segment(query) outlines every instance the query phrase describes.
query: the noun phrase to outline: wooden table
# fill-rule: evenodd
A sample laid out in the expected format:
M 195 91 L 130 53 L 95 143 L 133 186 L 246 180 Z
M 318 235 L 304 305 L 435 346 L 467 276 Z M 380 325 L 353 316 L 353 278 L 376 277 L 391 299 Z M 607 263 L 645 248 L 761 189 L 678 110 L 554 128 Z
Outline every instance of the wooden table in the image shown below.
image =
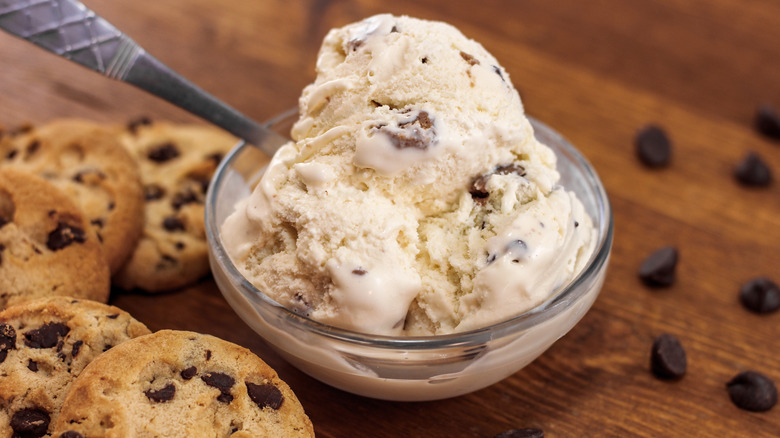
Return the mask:
M 736 297 L 741 283 L 760 274 L 780 280 L 780 182 L 763 189 L 748 189 L 736 183 L 731 170 L 748 150 L 759 152 L 780 176 L 780 145 L 759 136 L 752 127 L 755 109 L 764 102 L 780 109 L 780 3 L 774 0 L 598 0 L 545 0 L 464 2 L 355 0 L 346 2 L 265 0 L 173 0 L 135 1 L 91 0 L 86 4 L 128 33 L 154 55 L 207 90 L 259 121 L 295 105 L 300 89 L 312 79 L 316 51 L 327 30 L 382 11 L 448 21 L 480 42 L 502 62 L 520 91 L 528 112 L 559 130 L 583 151 L 598 171 L 610 195 L 615 219 L 615 244 L 606 284 L 593 309 L 571 332 L 534 363 L 504 381 L 470 395 L 437 402 L 401 403 L 372 400 L 331 389 L 283 362 L 236 317 L 210 279 L 188 289 L 162 295 L 114 294 L 111 302 L 126 309 L 152 329 L 173 328 L 209 333 L 248 347 L 271 364 L 296 391 L 321 437 L 367 436 L 488 437 L 514 427 L 539 427 L 549 436 L 780 436 L 780 406 L 762 414 L 740 410 L 731 403 L 724 384 L 738 372 L 749 369 L 763 372 L 780 385 L 780 313 L 756 316 L 743 308 Z M 141 115 L 178 121 L 194 121 L 191 116 L 132 87 L 105 79 L 3 34 L 0 38 L 0 122 L 7 126 L 69 115 L 119 123 Z M 659 381 L 649 371 L 650 347 L 655 336 L 665 332 L 677 335 L 688 352 L 688 374 L 677 382 Z M 674 144 L 673 163 L 665 169 L 648 170 L 636 160 L 633 143 L 635 132 L 650 122 L 665 127 Z M 637 278 L 638 265 L 651 250 L 673 244 L 681 251 L 677 282 L 669 289 L 649 290 Z

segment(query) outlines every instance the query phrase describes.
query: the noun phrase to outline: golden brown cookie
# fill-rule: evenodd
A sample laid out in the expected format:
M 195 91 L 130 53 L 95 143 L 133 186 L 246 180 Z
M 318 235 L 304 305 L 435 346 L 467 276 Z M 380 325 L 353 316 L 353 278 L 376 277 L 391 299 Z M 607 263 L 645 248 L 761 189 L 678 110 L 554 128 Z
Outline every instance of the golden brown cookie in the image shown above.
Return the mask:
M 204 201 L 209 182 L 221 158 L 237 143 L 237 139 L 214 127 L 202 125 L 180 125 L 148 121 L 144 123 L 133 123 L 120 134 L 121 140 L 139 164 L 146 200 L 145 225 L 142 238 L 128 262 L 114 278 L 115 284 L 125 289 L 137 288 L 151 292 L 170 290 L 192 284 L 209 273 L 207 246 L 204 223 Z
M 110 278 L 108 266 L 101 246 L 95 233 L 71 199 L 51 183 L 35 175 L 9 168 L 0 168 L 0 309 L 33 298 L 56 295 L 65 295 L 104 302 L 108 299 L 110 288 Z
M 116 272 L 130 255 L 140 236 L 143 224 L 143 194 L 137 165 L 130 155 L 120 144 L 112 130 L 91 122 L 75 119 L 63 119 L 36 127 L 30 127 L 4 136 L 0 143 L 0 165 L 14 167 L 35 173 L 51 181 L 71 197 L 81 210 L 102 243 L 112 273 Z
M 34 300 L 9 307 L 0 313 L 0 436 L 38 437 L 49 436 L 59 414 L 62 402 L 73 381 L 92 360 L 106 350 L 129 339 L 150 333 L 146 326 L 132 318 L 129 314 L 116 307 L 88 300 L 58 296 Z
M 182 331 L 163 330 L 150 335 L 139 337 L 111 349 L 93 361 L 74 382 L 64 402 L 53 436 L 58 437 L 127 437 L 131 436 L 200 437 L 314 437 L 312 425 L 295 395 L 268 365 L 247 349 L 212 336 Z

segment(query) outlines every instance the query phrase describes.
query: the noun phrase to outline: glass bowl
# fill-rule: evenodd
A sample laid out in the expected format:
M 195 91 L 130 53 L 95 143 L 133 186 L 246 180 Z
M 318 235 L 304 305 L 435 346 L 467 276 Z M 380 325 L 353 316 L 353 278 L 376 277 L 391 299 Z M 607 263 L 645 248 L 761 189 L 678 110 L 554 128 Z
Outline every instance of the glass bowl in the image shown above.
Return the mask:
M 576 193 L 593 220 L 597 238 L 595 249 L 585 268 L 568 284 L 555 291 L 548 300 L 534 308 L 508 320 L 483 328 L 454 334 L 420 337 L 396 337 L 364 334 L 323 324 L 288 310 L 249 283 L 233 264 L 222 243 L 220 229 L 226 217 L 232 213 L 236 202 L 250 194 L 269 159 L 257 147 L 239 143 L 222 162 L 216 172 L 206 198 L 206 228 L 211 268 L 217 285 L 230 305 L 241 318 L 287 361 L 318 380 L 351 393 L 374 398 L 401 401 L 418 401 L 448 398 L 468 393 L 494 384 L 519 370 L 534 360 L 574 326 L 593 304 L 603 284 L 613 237 L 613 219 L 605 189 L 592 167 L 574 147 L 549 127 L 532 119 L 536 137 L 552 148 L 557 156 L 562 186 Z M 287 137 L 298 113 L 291 110 L 267 123 L 271 129 Z

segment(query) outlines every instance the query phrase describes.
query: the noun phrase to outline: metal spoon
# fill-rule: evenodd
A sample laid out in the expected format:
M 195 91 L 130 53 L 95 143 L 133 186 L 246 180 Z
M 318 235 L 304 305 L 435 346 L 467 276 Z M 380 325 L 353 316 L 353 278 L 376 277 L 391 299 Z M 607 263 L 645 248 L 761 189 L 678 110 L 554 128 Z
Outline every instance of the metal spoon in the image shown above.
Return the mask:
M 254 145 L 270 156 L 286 141 L 283 137 L 250 119 L 193 84 L 157 60 L 126 35 L 77 0 L 0 0 L 0 28 L 47 50 L 98 72 L 107 77 L 129 83 L 170 102 L 216 125 Z

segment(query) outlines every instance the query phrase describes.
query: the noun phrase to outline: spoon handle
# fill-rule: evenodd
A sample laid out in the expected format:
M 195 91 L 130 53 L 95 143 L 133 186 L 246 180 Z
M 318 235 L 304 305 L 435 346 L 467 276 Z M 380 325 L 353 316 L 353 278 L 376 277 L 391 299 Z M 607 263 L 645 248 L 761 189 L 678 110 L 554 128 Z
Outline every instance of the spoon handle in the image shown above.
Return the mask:
M 222 102 L 173 71 L 148 53 L 130 38 L 77 0 L 0 0 L 0 28 L 12 34 L 35 44 L 51 52 L 98 72 L 104 76 L 134 85 L 190 112 L 261 148 L 267 154 L 271 155 L 284 142 L 281 137 Z

